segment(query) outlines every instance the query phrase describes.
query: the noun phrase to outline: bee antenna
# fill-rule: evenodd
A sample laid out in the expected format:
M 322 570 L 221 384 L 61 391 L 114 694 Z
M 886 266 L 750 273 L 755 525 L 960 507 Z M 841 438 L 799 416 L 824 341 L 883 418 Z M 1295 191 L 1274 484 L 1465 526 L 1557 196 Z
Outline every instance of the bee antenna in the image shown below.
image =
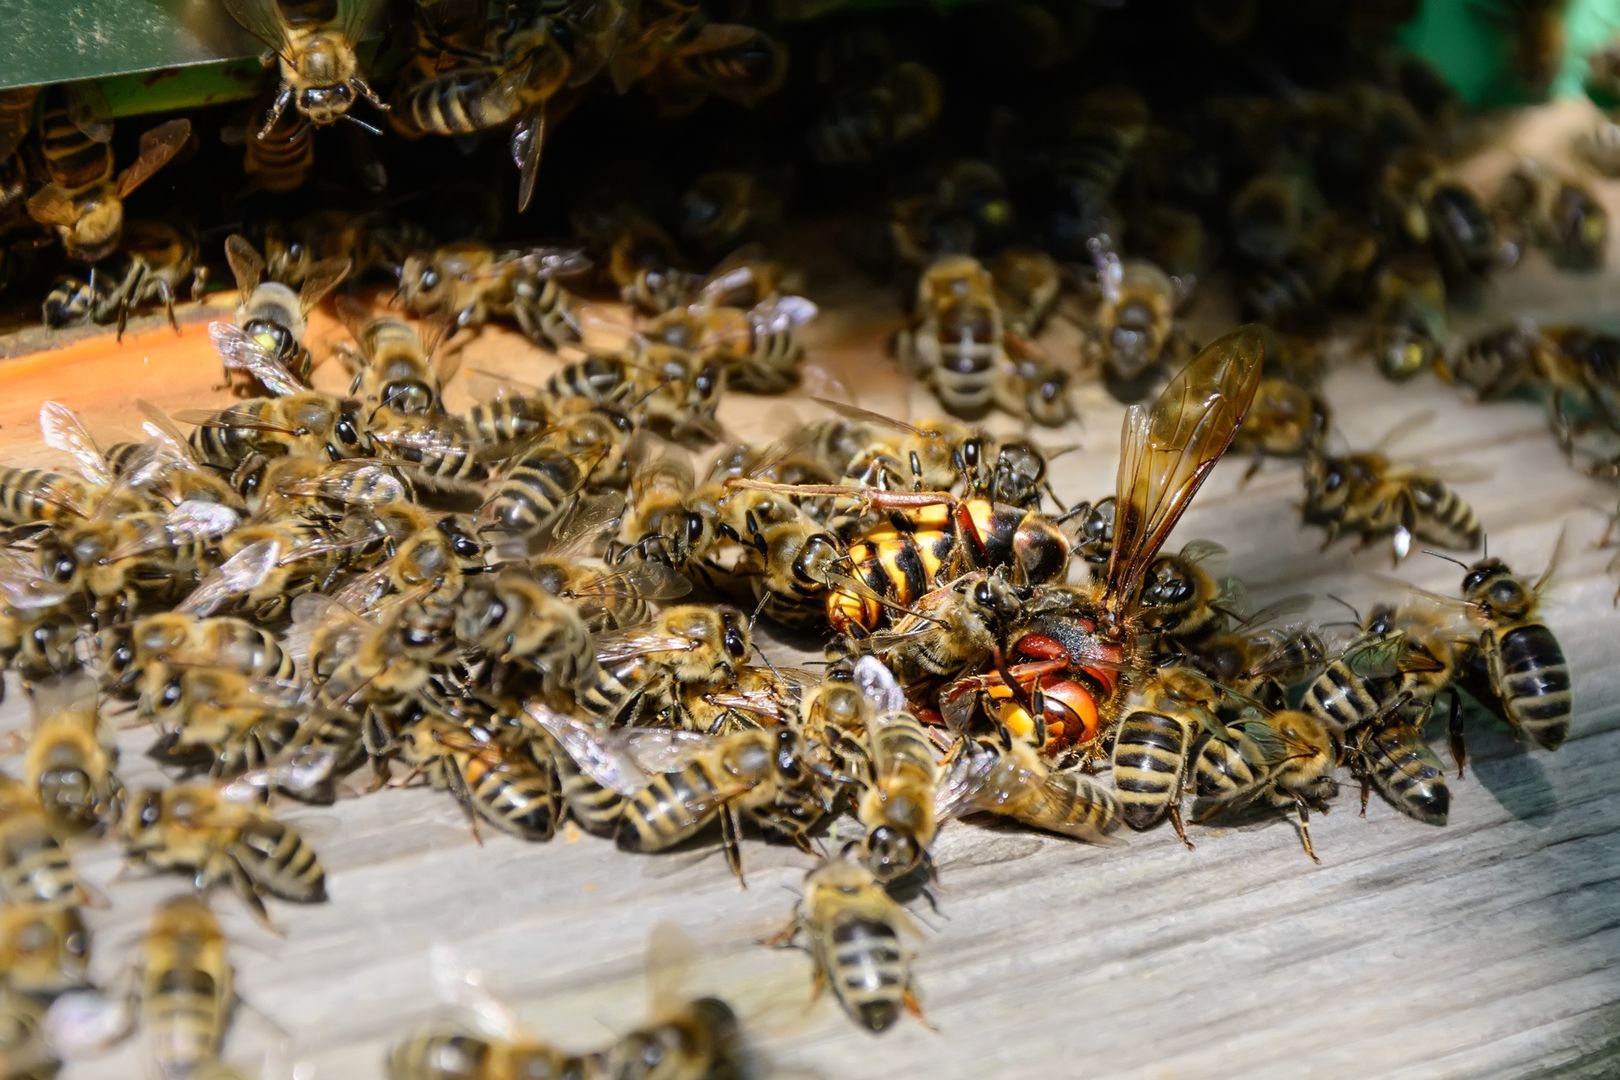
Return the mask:
M 1342 598 L 1332 593 L 1327 593 L 1328 598 L 1342 606 L 1350 612 L 1355 617 L 1355 625 L 1359 627 L 1363 621 L 1363 617 L 1357 608 Z
M 380 128 L 361 120 L 349 113 L 346 112 L 341 115 L 341 120 L 354 124 L 370 134 L 376 136 L 380 137 L 383 133 Z
M 1432 549 L 1424 548 L 1423 553 L 1452 563 L 1467 570 L 1467 564 L 1454 557 Z

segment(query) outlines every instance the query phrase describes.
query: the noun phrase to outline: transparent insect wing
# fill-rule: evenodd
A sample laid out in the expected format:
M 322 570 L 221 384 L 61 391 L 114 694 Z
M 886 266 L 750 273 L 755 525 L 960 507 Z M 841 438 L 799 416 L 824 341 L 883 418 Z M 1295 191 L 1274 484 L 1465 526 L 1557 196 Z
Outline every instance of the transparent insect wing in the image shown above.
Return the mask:
M 248 593 L 265 581 L 278 563 L 282 550 L 281 542 L 274 540 L 262 540 L 244 547 L 209 574 L 176 608 L 177 612 L 201 617 L 209 615 L 230 598 Z
M 614 742 L 611 732 L 574 717 L 553 710 L 538 702 L 530 702 L 525 705 L 526 714 L 556 740 L 563 750 L 585 774 L 598 783 L 623 795 L 632 795 L 644 788 L 650 778 L 628 749 Z
M 863 695 L 871 704 L 874 711 L 880 713 L 905 710 L 907 704 L 904 691 L 887 665 L 875 656 L 862 656 L 854 666 L 854 678 Z
M 789 331 L 814 319 L 819 312 L 817 305 L 802 296 L 783 296 L 761 302 L 750 311 L 750 320 L 759 328 L 768 332 Z
M 283 364 L 266 345 L 233 323 L 215 320 L 209 327 L 210 338 L 221 355 L 227 370 L 246 372 L 277 396 L 289 396 L 309 391 L 310 387 Z
M 82 475 L 92 483 L 104 486 L 113 483 L 113 476 L 100 449 L 84 426 L 82 419 L 72 410 L 58 402 L 46 401 L 41 405 L 39 419 L 43 440 L 49 447 L 72 457 Z

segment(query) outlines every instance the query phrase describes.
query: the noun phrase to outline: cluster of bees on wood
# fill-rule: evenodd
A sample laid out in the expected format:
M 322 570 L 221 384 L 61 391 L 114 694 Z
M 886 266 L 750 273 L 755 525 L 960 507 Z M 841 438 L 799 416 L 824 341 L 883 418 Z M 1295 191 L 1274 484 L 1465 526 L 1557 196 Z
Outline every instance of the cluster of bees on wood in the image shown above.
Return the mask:
M 917 931 L 901 900 L 935 875 L 934 839 L 950 820 L 979 814 L 1099 846 L 1167 822 L 1190 849 L 1189 824 L 1281 814 L 1316 861 L 1308 824 L 1348 780 L 1421 823 L 1445 824 L 1451 789 L 1424 731 L 1443 717 L 1460 776 L 1466 726 L 1493 712 L 1526 742 L 1553 751 L 1568 737 L 1573 710 L 1568 664 L 1537 608 L 1545 585 L 1488 556 L 1462 563 L 1455 596 L 1413 592 L 1339 624 L 1285 621 L 1298 607 L 1253 610 L 1205 541 L 1164 547 L 1205 478 L 1228 451 L 1301 463 L 1306 520 L 1337 536 L 1475 552 L 1485 527 L 1439 475 L 1376 451 L 1333 451 L 1327 343 L 1355 310 L 1363 351 L 1393 380 L 1433 372 L 1484 397 L 1537 396 L 1576 464 L 1615 479 L 1620 339 L 1590 327 L 1512 325 L 1457 343 L 1446 313 L 1479 302 L 1496 272 L 1541 252 L 1572 272 L 1603 265 L 1607 217 L 1582 182 L 1525 164 L 1486 200 L 1444 164 L 1466 141 L 1460 106 L 1431 70 L 1385 47 L 1397 16 L 1381 10 L 1342 18 L 1344 62 L 1306 86 L 1278 67 L 1266 93 L 1225 87 L 1169 111 L 1144 89 L 1107 83 L 1051 97 L 1041 112 L 960 103 L 948 67 L 874 17 L 824 33 L 812 55 L 818 93 L 795 137 L 809 167 L 868 196 L 864 212 L 826 232 L 862 269 L 902 283 L 910 313 L 887 347 L 946 415 L 903 422 L 830 398 L 766 443 L 732 440 L 716 411 L 725 393 L 780 394 L 801 385 L 812 303 L 758 236 L 781 209 L 756 171 L 706 169 L 656 212 L 629 200 L 579 200 L 570 244 L 512 244 L 444 234 L 385 210 L 312 212 L 231 230 L 221 245 L 237 307 L 208 328 L 236 405 L 170 414 L 141 402 L 142 439 L 102 445 L 72 409 L 46 401 L 41 434 L 74 469 L 0 467 L 0 655 L 30 698 L 35 724 L 0 780 L 0 1044 L 9 1076 L 52 1076 L 67 1050 L 144 1029 L 159 1076 L 222 1076 L 234 973 L 208 893 L 229 890 L 268 928 L 273 903 L 324 902 L 325 869 L 285 807 L 423 783 L 453 798 L 471 828 L 545 843 L 566 823 L 642 854 L 716 838 L 740 883 L 746 836 L 793 844 L 817 859 L 775 944 L 801 946 L 853 1022 L 876 1033 L 923 1012 L 911 968 Z M 645 92 L 661 118 L 767 111 L 801 53 L 765 19 L 727 21 L 680 0 L 508 3 L 225 0 L 224 9 L 275 50 L 270 92 L 239 140 L 246 172 L 263 192 L 299 190 L 313 173 L 314 132 L 346 119 L 392 139 L 494 135 L 515 165 L 519 210 L 545 195 L 547 133 L 597 95 Z M 43 304 L 49 326 L 115 322 L 175 300 L 203 261 L 191 226 L 123 216 L 123 201 L 195 140 L 184 117 L 150 127 L 120 169 L 105 113 L 83 87 L 49 87 L 0 97 L 7 231 L 30 218 L 89 272 L 57 281 Z M 428 1027 L 401 1037 L 386 1059 L 390 1077 L 728 1077 L 746 1074 L 743 1023 L 724 1001 L 663 996 L 650 1022 L 592 1051 L 563 1051 L 509 1023 Z M 194 889 L 158 907 L 126 992 L 83 1010 L 90 942 L 72 849 L 101 838 L 120 845 L 130 865 L 183 875 Z M 1074 419 L 1071 390 L 1090 379 L 1127 404 L 1115 491 L 1068 507 L 1051 490 L 1056 454 L 980 426 L 993 411 L 1054 428 Z M 1017 4 L 1001 16 L 1032 101 L 1069 75 L 1109 15 L 1082 5 Z M 493 322 L 513 326 L 561 362 L 541 386 L 510 383 L 455 410 L 444 403 L 462 342 Z M 1219 52 L 1266 32 L 1248 6 L 1188 4 L 1186 35 Z M 1214 275 L 1228 277 L 1245 325 L 1199 347 L 1183 317 Z M 117 729 L 143 726 L 172 784 L 128 789 L 118 778 Z M 384 21 L 412 36 L 391 86 L 369 75 L 356 45 Z M 774 664 L 754 633 L 760 621 L 825 646 L 823 666 Z M 353 339 L 330 360 L 312 349 L 307 319 L 330 302 Z M 957 113 L 990 127 L 983 158 L 940 153 Z M 616 345 L 597 344 L 602 293 L 630 314 Z M 907 159 L 930 162 L 873 209 L 869 192 Z M 319 362 L 345 367 L 346 393 L 313 388 Z M 386 311 L 353 285 L 392 283 Z

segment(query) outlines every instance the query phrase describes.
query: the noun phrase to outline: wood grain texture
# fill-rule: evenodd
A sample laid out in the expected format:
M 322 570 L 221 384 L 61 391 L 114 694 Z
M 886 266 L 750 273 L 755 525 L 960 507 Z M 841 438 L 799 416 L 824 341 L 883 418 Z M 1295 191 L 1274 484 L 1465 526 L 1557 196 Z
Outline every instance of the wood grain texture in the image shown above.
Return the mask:
M 933 1031 L 908 1020 L 880 1039 L 855 1029 L 827 996 L 811 1004 L 808 960 L 756 944 L 784 924 L 808 859 L 787 848 L 747 845 L 748 890 L 739 889 L 714 850 L 637 858 L 587 835 L 532 846 L 492 833 L 477 847 L 450 798 L 427 790 L 392 790 L 287 817 L 308 826 L 329 872 L 330 903 L 309 908 L 271 902 L 285 938 L 267 936 L 228 895 L 215 903 L 233 938 L 242 996 L 288 1035 L 248 1011 L 238 1016 L 229 1056 L 251 1067 L 272 1049 L 331 1079 L 379 1077 L 384 1048 L 415 1024 L 441 1017 L 429 954 L 446 943 L 540 1034 L 577 1047 L 599 1042 L 643 1015 L 645 943 L 654 924 L 673 920 L 701 953 L 690 988 L 723 994 L 742 1011 L 761 1058 L 791 1074 L 829 1077 L 1136 1076 L 1613 1076 L 1620 1063 L 1620 674 L 1608 552 L 1595 547 L 1616 496 L 1566 465 L 1533 404 L 1473 405 L 1432 379 L 1394 388 L 1359 364 L 1338 372 L 1328 386 L 1348 442 L 1362 448 L 1409 414 L 1437 416 L 1398 448 L 1417 461 L 1465 463 L 1488 478 L 1458 484 L 1490 531 L 1490 550 L 1524 572 L 1538 572 L 1565 528 L 1568 553 L 1546 601 L 1546 619 L 1568 651 L 1578 704 L 1571 740 L 1557 754 L 1524 751 L 1501 727 L 1474 727 L 1468 778 L 1453 782 L 1452 823 L 1440 830 L 1403 818 L 1376 797 L 1362 820 L 1350 790 L 1311 828 L 1323 864 L 1312 866 L 1284 820 L 1194 830 L 1191 853 L 1165 827 L 1108 850 L 973 821 L 951 824 L 939 838 L 937 910 L 910 905 L 928 926 L 915 966 Z M 1298 527 L 1299 470 L 1273 462 L 1244 487 L 1234 465 L 1221 466 L 1172 540 L 1215 539 L 1262 602 L 1291 592 L 1334 593 L 1358 604 L 1393 595 L 1387 549 L 1320 551 L 1321 533 Z M 43 460 L 32 421 L 41 397 L 55 397 L 78 409 L 109 439 L 136 427 L 128 402 L 143 395 L 167 407 L 205 403 L 217 372 L 199 323 L 177 342 L 166 328 L 136 335 L 108 356 L 19 360 L 0 365 L 0 440 L 9 461 Z M 829 316 L 811 330 L 815 363 L 859 386 L 861 404 L 913 417 L 933 410 L 879 355 L 884 319 Z M 99 977 L 119 978 L 152 905 L 183 886 L 177 877 L 114 878 L 118 853 L 106 843 L 80 850 L 77 864 L 112 900 L 90 914 Z M 1119 406 L 1086 388 L 1083 427 L 1048 438 L 1083 447 L 1059 459 L 1055 484 L 1065 501 L 1107 493 L 1116 467 Z M 1532 269 L 1504 280 L 1487 311 L 1591 316 L 1616 279 L 1552 277 Z M 503 367 L 537 381 L 551 365 L 506 334 L 480 339 L 466 365 Z M 139 1040 L 63 1074 L 84 1080 L 141 1075 Z M 772 402 L 734 398 L 722 417 L 739 435 L 760 435 L 780 421 Z M 1404 582 L 1454 594 L 1460 571 L 1419 555 L 1394 572 Z M 155 779 L 140 730 L 123 737 L 128 781 Z M 26 724 L 19 693 L 4 704 L 6 728 Z

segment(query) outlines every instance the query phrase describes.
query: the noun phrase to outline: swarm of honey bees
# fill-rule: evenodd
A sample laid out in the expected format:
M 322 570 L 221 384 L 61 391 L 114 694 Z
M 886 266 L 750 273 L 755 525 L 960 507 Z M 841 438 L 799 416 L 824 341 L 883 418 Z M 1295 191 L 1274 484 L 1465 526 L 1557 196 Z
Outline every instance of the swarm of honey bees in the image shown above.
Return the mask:
M 208 326 L 234 405 L 171 413 L 137 402 L 141 439 L 103 445 L 71 408 L 44 401 L 40 431 L 72 470 L 0 467 L 0 652 L 35 715 L 25 748 L 0 773 L 0 1047 L 7 1076 L 50 1076 L 79 1045 L 144 1031 L 158 1076 L 226 1076 L 233 967 L 209 897 L 226 891 L 272 929 L 276 905 L 327 900 L 318 848 L 283 811 L 414 783 L 445 792 L 472 830 L 546 843 L 567 823 L 639 854 L 716 841 L 740 883 L 751 838 L 795 845 L 816 860 L 775 944 L 801 946 L 852 1022 L 877 1033 L 922 1010 L 905 899 L 935 874 L 934 839 L 952 819 L 983 814 L 1092 845 L 1167 823 L 1190 849 L 1197 824 L 1281 814 L 1316 861 L 1308 824 L 1348 782 L 1421 823 L 1445 825 L 1451 789 L 1428 732 L 1443 725 L 1460 776 L 1467 728 L 1493 713 L 1528 744 L 1555 751 L 1571 731 L 1570 670 L 1537 605 L 1556 559 L 1534 580 L 1487 556 L 1461 561 L 1454 595 L 1409 592 L 1345 622 L 1289 621 L 1297 605 L 1254 609 L 1207 541 L 1164 546 L 1206 477 L 1227 452 L 1300 465 L 1304 524 L 1394 550 L 1479 551 L 1488 527 L 1440 475 L 1374 450 L 1337 449 L 1323 377 L 1336 341 L 1398 381 L 1433 374 L 1487 398 L 1536 397 L 1574 467 L 1620 480 L 1620 338 L 1591 327 L 1515 324 L 1457 342 L 1447 313 L 1478 303 L 1492 275 L 1534 258 L 1575 273 L 1603 266 L 1608 221 L 1583 181 L 1526 161 L 1486 198 L 1448 166 L 1478 138 L 1435 72 L 1389 45 L 1402 6 L 1292 13 L 1189 1 L 1172 32 L 1157 13 L 1056 3 L 808 21 L 802 5 L 610 0 L 223 0 L 222 10 L 272 50 L 261 99 L 144 126 L 128 156 L 90 85 L 0 92 L 0 289 L 41 305 L 47 326 L 116 325 L 220 281 L 236 289 Z M 509 1023 L 447 1024 L 401 1034 L 384 1067 L 391 1078 L 747 1076 L 744 1022 L 723 1000 L 666 998 L 651 1020 L 603 1047 L 556 1047 Z M 893 290 L 895 319 L 873 344 L 936 399 L 942 416 L 903 421 L 862 408 L 837 387 L 763 442 L 736 441 L 718 418 L 723 396 L 790 392 L 817 371 L 800 332 L 820 311 L 805 295 L 829 261 Z M 83 1036 L 89 943 L 72 849 L 99 840 L 192 886 L 156 910 L 128 992 Z M 1066 507 L 1051 490 L 1059 453 L 984 426 L 994 413 L 1053 428 L 1076 418 L 1075 388 L 1093 381 L 1127 404 L 1115 491 Z M 534 384 L 458 371 L 460 348 L 491 323 L 513 327 L 558 363 Z M 145 726 L 168 785 L 125 788 L 114 734 Z M 1189 62 L 1137 74 L 1108 61 L 1152 30 Z M 1188 314 L 1214 289 L 1235 298 L 1240 325 L 1201 343 Z M 161 173 L 187 213 L 125 219 L 125 204 Z M 608 173 L 582 141 L 607 121 L 639 134 Z M 825 662 L 791 667 L 772 658 L 764 625 L 823 650 Z M 1266 59 L 1264 90 L 1220 74 L 1237 46 Z M 348 340 L 323 351 L 308 330 L 318 307 L 334 311 Z M 345 370 L 346 392 L 315 389 L 322 364 Z M 1304 29 L 1326 38 L 1321 54 L 1287 56 Z M 497 383 L 451 409 L 447 384 Z M 352 207 L 316 193 L 322 183 L 363 193 Z M 1547 58 L 1525 46 L 1526 82 Z

